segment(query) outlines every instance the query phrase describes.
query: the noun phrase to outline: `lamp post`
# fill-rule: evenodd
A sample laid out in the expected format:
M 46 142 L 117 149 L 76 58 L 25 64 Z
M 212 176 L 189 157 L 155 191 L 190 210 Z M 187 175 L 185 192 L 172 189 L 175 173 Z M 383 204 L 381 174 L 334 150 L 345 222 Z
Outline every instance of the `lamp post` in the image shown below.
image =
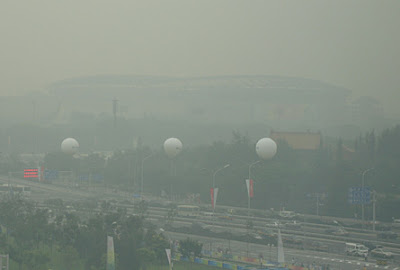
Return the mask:
M 144 175 L 144 161 L 153 156 L 153 153 L 151 153 L 151 154 L 142 159 L 141 168 L 141 187 L 140 196 L 143 201 L 143 191 Z
M 249 165 L 248 175 L 248 179 L 250 182 L 251 178 L 251 168 L 255 165 L 261 162 L 261 160 L 257 160 L 259 161 L 254 162 Z M 248 211 L 247 216 L 249 219 L 250 207 L 251 198 L 250 194 L 250 190 L 249 189 L 248 192 Z M 249 188 L 250 189 L 250 185 Z
M 251 168 L 255 165 L 261 162 L 261 160 L 257 160 L 259 161 L 254 162 L 249 165 L 248 176 L 247 184 L 248 198 L 248 202 L 247 221 L 247 256 L 249 256 L 249 247 L 250 229 L 251 224 L 250 221 L 250 212 L 251 194 L 252 185 L 251 176 Z
M 231 165 L 229 164 L 227 164 L 222 167 L 216 170 L 213 174 L 213 185 L 212 183 L 213 192 L 215 189 L 215 182 L 216 174 L 222 170 L 227 168 Z M 213 216 L 214 218 L 215 207 L 214 194 L 213 196 L 212 201 L 213 212 Z
M 179 139 L 175 138 L 168 138 L 164 143 L 163 147 L 166 154 L 170 159 L 171 161 L 171 177 L 176 177 L 176 166 L 174 162 L 178 154 L 182 151 L 183 145 L 181 141 Z M 172 180 L 171 178 L 170 187 L 170 198 L 171 202 L 173 200 L 172 191 Z
M 216 198 L 217 196 L 215 194 L 215 178 L 217 173 L 224 169 L 228 168 L 230 165 L 231 164 L 227 164 L 222 167 L 216 170 L 213 174 L 212 193 L 212 198 L 211 196 L 212 203 L 211 205 L 213 209 L 212 221 L 212 228 L 214 227 L 215 221 L 215 216 Z
M 275 142 L 270 138 L 263 138 L 257 141 L 255 149 L 258 156 L 261 160 L 259 160 L 250 164 L 249 167 L 248 179 L 246 181 L 247 190 L 248 194 L 248 200 L 247 223 L 247 256 L 249 253 L 249 241 L 250 233 L 249 235 L 251 223 L 250 222 L 250 202 L 252 195 L 253 197 L 252 190 L 253 186 L 251 185 L 253 184 L 251 180 L 251 168 L 263 160 L 268 160 L 274 157 L 277 151 L 277 146 Z
M 373 203 L 373 230 L 375 233 L 376 219 L 376 192 L 377 191 L 373 190 L 373 201 L 372 199 Z
M 169 243 L 170 251 L 171 253 L 170 254 L 171 258 L 168 258 L 169 262 L 169 269 L 172 270 L 173 268 L 172 255 L 173 257 L 173 242 L 172 238 L 167 231 L 166 232 L 163 228 L 159 228 L 159 231 L 161 231 L 161 233 L 165 233 L 167 235 Z M 169 256 L 168 253 L 167 256 Z
M 374 169 L 374 167 L 367 169 L 363 171 L 362 176 L 362 199 L 363 197 L 362 206 L 362 227 L 364 228 L 365 224 L 364 226 L 364 206 L 365 202 L 364 201 L 365 197 L 364 186 L 364 182 L 365 174 L 370 171 Z

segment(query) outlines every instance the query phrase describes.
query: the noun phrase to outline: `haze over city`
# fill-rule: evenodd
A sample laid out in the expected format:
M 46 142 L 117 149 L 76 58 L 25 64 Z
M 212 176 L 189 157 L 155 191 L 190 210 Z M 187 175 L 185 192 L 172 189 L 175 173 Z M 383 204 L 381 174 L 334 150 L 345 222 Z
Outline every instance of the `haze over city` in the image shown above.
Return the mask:
M 400 97 L 398 72 L 400 68 L 400 38 L 398 34 L 400 2 L 396 1 L 372 1 L 368 0 L 346 1 L 256 1 L 246 2 L 233 0 L 225 1 L 92 1 L 45 1 L 31 2 L 2 1 L 0 15 L 0 32 L 2 40 L 0 56 L 0 95 L 19 95 L 34 91 L 45 91 L 48 85 L 59 80 L 90 75 L 163 75 L 184 77 L 222 75 L 279 75 L 309 78 L 334 84 L 351 90 L 354 98 L 365 95 L 374 97 L 381 102 L 387 114 L 399 116 L 397 101 Z
M 295 0 L 155 0 L 17 1 L 3 0 L 0 7 L 0 270 L 188 270 L 236 269 L 241 270 L 400 270 L 400 50 L 400 0 Z

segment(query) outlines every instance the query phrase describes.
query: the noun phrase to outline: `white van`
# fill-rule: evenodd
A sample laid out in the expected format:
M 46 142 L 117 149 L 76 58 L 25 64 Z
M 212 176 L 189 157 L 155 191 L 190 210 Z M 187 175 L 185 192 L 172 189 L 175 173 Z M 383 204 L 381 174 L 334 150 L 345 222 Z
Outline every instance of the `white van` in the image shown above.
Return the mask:
M 355 243 L 346 243 L 345 246 L 345 251 L 347 255 L 355 256 L 366 257 L 368 256 L 368 248 L 365 246 L 361 244 Z
M 278 215 L 281 217 L 286 218 L 293 218 L 297 216 L 297 214 L 293 211 L 281 210 Z

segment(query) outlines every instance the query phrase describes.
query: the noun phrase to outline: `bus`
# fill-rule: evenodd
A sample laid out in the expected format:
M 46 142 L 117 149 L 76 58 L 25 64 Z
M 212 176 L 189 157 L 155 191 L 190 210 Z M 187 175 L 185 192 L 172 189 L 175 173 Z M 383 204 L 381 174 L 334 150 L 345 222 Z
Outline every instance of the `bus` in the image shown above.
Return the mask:
M 200 215 L 200 208 L 199 206 L 191 205 L 178 205 L 177 208 L 177 215 L 180 217 L 190 217 L 194 218 Z

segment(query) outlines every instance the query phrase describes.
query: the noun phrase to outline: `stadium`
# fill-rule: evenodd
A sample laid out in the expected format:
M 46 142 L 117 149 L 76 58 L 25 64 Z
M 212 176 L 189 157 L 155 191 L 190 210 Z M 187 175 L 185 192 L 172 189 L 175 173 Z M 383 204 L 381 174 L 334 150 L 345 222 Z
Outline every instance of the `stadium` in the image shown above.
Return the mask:
M 275 127 L 295 129 L 300 125 L 307 128 L 320 128 L 327 125 L 334 125 L 352 120 L 351 116 L 352 108 L 348 102 L 349 90 L 319 81 L 301 78 L 277 76 L 228 76 L 183 78 L 140 76 L 95 76 L 69 79 L 52 84 L 49 88 L 49 93 L 62 103 L 63 111 L 70 113 L 77 111 L 91 113 L 112 113 L 112 99 L 118 100 L 118 115 L 129 118 L 137 118 L 151 117 L 163 120 L 175 119 L 188 120 L 192 122 L 237 123 L 261 123 Z

